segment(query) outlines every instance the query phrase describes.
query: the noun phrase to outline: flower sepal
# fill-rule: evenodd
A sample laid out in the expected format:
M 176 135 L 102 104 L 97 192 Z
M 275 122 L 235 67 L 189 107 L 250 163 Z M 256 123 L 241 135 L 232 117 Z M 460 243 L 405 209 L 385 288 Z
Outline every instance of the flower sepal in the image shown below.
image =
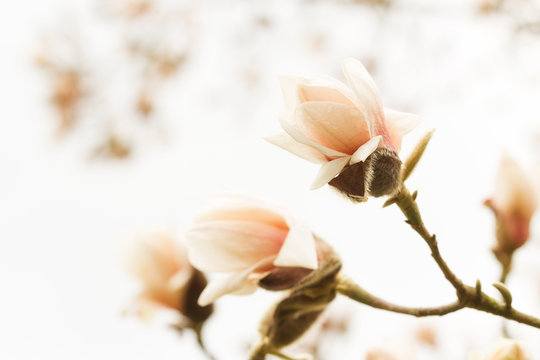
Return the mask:
M 266 354 L 275 354 L 282 348 L 298 340 L 314 323 L 336 296 L 337 277 L 342 265 L 336 254 L 325 259 L 318 269 L 314 270 L 302 280 L 295 285 L 285 297 L 270 310 L 261 322 L 259 329 L 261 336 L 261 343 L 252 352 L 250 359 L 264 359 Z

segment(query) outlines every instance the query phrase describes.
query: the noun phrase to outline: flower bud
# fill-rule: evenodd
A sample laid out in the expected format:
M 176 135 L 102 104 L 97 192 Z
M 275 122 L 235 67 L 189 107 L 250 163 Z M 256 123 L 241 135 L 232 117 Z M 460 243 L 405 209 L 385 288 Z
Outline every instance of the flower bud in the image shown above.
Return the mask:
M 378 197 L 386 195 L 392 195 L 400 189 L 401 185 L 401 161 L 394 151 L 384 148 L 379 148 L 372 153 L 365 161 L 348 166 L 337 176 L 328 183 L 354 201 L 366 201 L 368 196 Z
M 499 261 L 505 263 L 515 250 L 524 245 L 529 237 L 529 228 L 531 219 L 537 207 L 534 190 L 526 175 L 512 158 L 504 156 L 501 161 L 497 175 L 495 193 L 491 199 L 486 200 L 484 204 L 492 210 L 496 219 L 496 232 L 497 244 L 493 250 Z
M 341 268 L 341 263 L 337 256 L 331 256 L 326 259 L 317 270 L 315 270 L 298 283 L 284 298 L 269 311 L 263 319 L 259 329 L 262 339 L 261 345 L 255 349 L 250 359 L 264 359 L 264 355 L 268 353 L 277 353 L 282 348 L 298 340 L 314 323 L 336 296 L 336 290 L 337 276 Z
M 138 278 L 143 285 L 143 290 L 134 302 L 133 307 L 137 314 L 144 319 L 150 319 L 158 310 L 171 310 L 176 311 L 182 320 L 176 327 L 181 328 L 188 327 L 199 331 L 204 321 L 211 315 L 213 310 L 213 306 L 201 306 L 197 304 L 197 299 L 207 283 L 204 274 L 192 267 L 188 260 L 185 249 L 175 242 L 171 237 L 161 234 L 143 237 L 133 248 L 128 259 L 128 266 L 134 276 Z

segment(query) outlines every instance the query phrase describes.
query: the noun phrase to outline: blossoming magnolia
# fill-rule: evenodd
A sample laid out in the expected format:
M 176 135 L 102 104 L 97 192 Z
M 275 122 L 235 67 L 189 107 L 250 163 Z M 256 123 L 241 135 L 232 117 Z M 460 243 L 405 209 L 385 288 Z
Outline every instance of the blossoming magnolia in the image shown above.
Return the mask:
M 198 323 L 202 323 L 212 312 L 212 308 L 201 308 L 195 302 L 206 282 L 204 275 L 192 267 L 188 260 L 186 250 L 172 240 L 168 235 L 156 234 L 142 238 L 132 247 L 128 262 L 129 270 L 142 282 L 144 289 L 135 302 L 134 306 L 139 316 L 149 319 L 158 309 L 169 309 L 177 311 L 191 322 L 186 326 L 192 326 Z
M 501 160 L 496 180 L 495 193 L 491 199 L 486 200 L 485 204 L 492 209 L 496 217 L 497 227 L 497 246 L 495 250 L 496 255 L 508 254 L 520 247 L 526 242 L 529 236 L 529 227 L 531 219 L 537 207 L 537 202 L 534 189 L 530 183 L 527 176 L 513 159 L 506 155 Z
M 254 292 L 258 285 L 270 289 L 284 289 L 290 287 L 317 267 L 323 255 L 321 241 L 316 240 L 310 230 L 300 222 L 282 211 L 260 202 L 250 199 L 229 199 L 223 204 L 202 214 L 196 223 L 187 233 L 190 261 L 198 268 L 205 271 L 229 273 L 225 277 L 211 281 L 199 298 L 199 305 L 209 304 L 226 293 L 244 294 Z
M 280 117 L 280 122 L 285 132 L 274 136 L 268 137 L 268 141 L 306 160 L 323 164 L 312 186 L 313 190 L 328 183 L 355 200 L 364 201 L 367 195 L 380 196 L 393 193 L 400 185 L 401 160 L 396 156 L 401 147 L 402 137 L 418 124 L 418 116 L 383 108 L 377 88 L 367 71 L 359 61 L 350 58 L 343 61 L 342 68 L 351 88 L 332 78 L 324 76 L 308 77 L 281 77 L 281 84 L 287 112 Z

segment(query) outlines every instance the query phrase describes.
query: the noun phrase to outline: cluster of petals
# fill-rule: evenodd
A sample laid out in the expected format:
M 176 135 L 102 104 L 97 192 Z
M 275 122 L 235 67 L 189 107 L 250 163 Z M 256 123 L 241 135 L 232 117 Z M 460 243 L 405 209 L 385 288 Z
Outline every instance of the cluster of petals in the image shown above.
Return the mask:
M 300 157 L 312 162 L 323 164 L 312 186 L 312 190 L 321 187 L 330 181 L 347 166 L 363 161 L 379 147 L 384 147 L 398 153 L 401 147 L 402 137 L 418 124 L 418 116 L 383 108 L 379 93 L 370 75 L 359 61 L 349 57 L 342 62 L 342 68 L 351 88 L 333 78 L 325 76 L 302 77 L 284 76 L 280 80 L 286 106 L 286 112 L 280 116 L 280 123 L 285 132 L 267 138 L 268 141 Z
M 137 298 L 134 305 L 139 316 L 148 319 L 159 309 L 169 309 L 183 313 L 189 284 L 194 270 L 189 262 L 186 249 L 174 241 L 170 236 L 163 234 L 152 234 L 140 238 L 130 249 L 127 259 L 128 270 L 143 284 L 143 290 Z
M 240 294 L 247 294 L 255 291 L 259 280 L 277 268 L 294 268 L 317 269 L 319 261 L 317 242 L 308 227 L 282 210 L 254 199 L 238 197 L 228 197 L 220 204 L 200 215 L 193 226 L 186 232 L 190 262 L 201 271 L 225 273 L 222 277 L 211 280 L 200 296 L 198 301 L 201 306 L 211 303 L 221 296 L 229 293 Z
M 527 174 L 522 170 L 515 160 L 507 155 L 504 155 L 501 160 L 497 176 L 494 196 L 485 203 L 492 208 L 496 215 L 500 226 L 502 226 L 503 236 L 508 238 L 501 241 L 507 242 L 511 242 L 512 246 L 516 248 L 523 245 L 529 237 L 529 230 L 530 222 L 537 208 L 538 204 L 534 189 Z

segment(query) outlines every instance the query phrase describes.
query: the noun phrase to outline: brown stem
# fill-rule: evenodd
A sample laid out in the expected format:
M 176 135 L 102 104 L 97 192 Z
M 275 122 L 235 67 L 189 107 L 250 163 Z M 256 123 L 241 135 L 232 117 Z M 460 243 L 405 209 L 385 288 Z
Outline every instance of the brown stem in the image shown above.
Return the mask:
M 392 304 L 371 294 L 356 284 L 350 279 L 344 276 L 340 276 L 337 288 L 338 292 L 356 301 L 372 307 L 393 312 L 410 315 L 418 317 L 435 316 L 441 316 L 461 309 L 466 306 L 458 301 L 456 301 L 450 304 L 437 307 L 422 307 L 418 308 L 414 307 L 408 307 Z
M 432 256 L 448 281 L 453 285 L 459 295 L 465 293 L 465 287 L 463 283 L 451 270 L 442 257 L 440 253 L 435 235 L 430 234 L 424 225 L 422 218 L 415 200 L 405 186 L 403 186 L 400 192 L 395 198 L 395 202 L 407 218 L 407 222 L 426 242 L 430 248 Z
M 501 274 L 499 280 L 499 282 L 505 284 L 508 276 L 512 268 L 512 253 L 509 257 L 508 261 L 504 263 L 501 262 Z
M 508 276 L 512 268 L 513 252 L 508 255 L 507 260 L 508 261 L 501 262 L 501 272 L 499 280 L 500 283 L 505 284 Z M 505 338 L 511 338 L 508 328 L 508 323 L 504 320 L 503 319 L 502 328 L 502 333 Z
M 432 256 L 448 281 L 449 281 L 456 290 L 458 298 L 458 303 L 464 307 L 472 308 L 481 311 L 486 312 L 535 327 L 540 329 L 540 319 L 518 311 L 513 308 L 509 302 L 506 303 L 497 301 L 483 292 L 479 286 L 475 287 L 467 286 L 454 274 L 441 256 L 435 236 L 430 234 L 423 223 L 414 195 L 413 197 L 403 184 L 402 190 L 391 201 L 397 204 L 405 216 L 409 225 L 424 239 L 430 248 Z M 503 273 L 503 281 L 507 274 Z

